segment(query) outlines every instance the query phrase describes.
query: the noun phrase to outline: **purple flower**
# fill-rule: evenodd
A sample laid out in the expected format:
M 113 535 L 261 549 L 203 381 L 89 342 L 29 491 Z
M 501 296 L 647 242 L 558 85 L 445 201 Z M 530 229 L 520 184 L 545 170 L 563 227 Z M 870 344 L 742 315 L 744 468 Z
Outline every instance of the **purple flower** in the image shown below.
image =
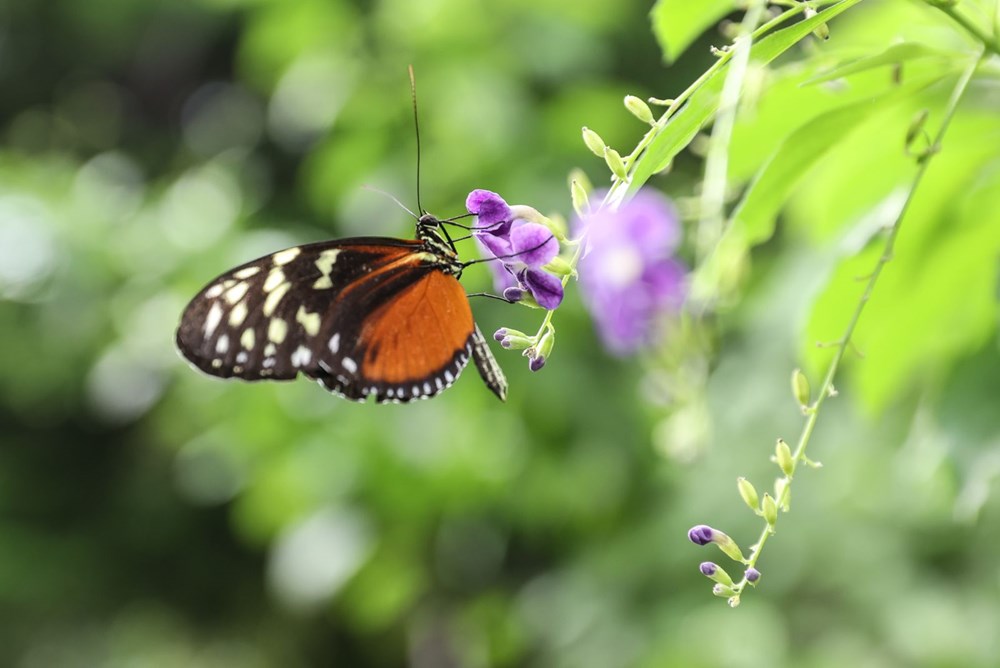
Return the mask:
M 710 562 L 702 562 L 699 567 L 700 572 L 704 575 L 710 577 L 715 575 L 719 568 L 716 563 Z
M 639 192 L 616 211 L 601 210 L 579 220 L 576 227 L 586 235 L 586 247 L 579 265 L 581 294 L 596 323 L 599 335 L 608 350 L 619 355 L 629 354 L 655 341 L 664 316 L 678 311 L 685 296 L 685 267 L 672 256 L 679 242 L 681 233 L 677 214 L 671 202 L 664 196 L 647 188 Z
M 538 304 L 544 308 L 551 310 L 559 306 L 563 297 L 563 287 L 561 279 L 543 270 L 543 266 L 553 260 L 559 254 L 559 244 L 551 231 L 544 225 L 518 217 L 514 210 L 497 194 L 491 191 L 478 189 L 471 192 L 467 198 L 467 211 L 479 217 L 474 234 L 484 254 L 502 261 L 498 263 L 491 263 L 495 288 L 509 301 L 517 301 L 524 292 L 529 292 Z
M 751 567 L 745 570 L 744 576 L 747 582 L 751 583 L 755 583 L 760 579 L 761 574 L 756 568 Z

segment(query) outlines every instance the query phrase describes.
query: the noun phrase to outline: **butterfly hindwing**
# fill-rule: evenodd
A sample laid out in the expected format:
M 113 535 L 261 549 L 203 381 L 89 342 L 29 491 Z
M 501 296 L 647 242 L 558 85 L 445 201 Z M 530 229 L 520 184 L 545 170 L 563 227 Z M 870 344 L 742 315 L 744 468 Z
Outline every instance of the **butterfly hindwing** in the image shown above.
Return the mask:
M 457 261 L 425 247 L 422 242 L 385 238 L 359 238 L 293 247 L 252 261 L 223 274 L 203 289 L 186 308 L 176 338 L 181 353 L 203 372 L 225 378 L 290 380 L 300 373 L 319 381 L 327 389 L 355 400 L 372 396 L 379 401 L 402 401 L 433 396 L 453 382 L 474 352 L 476 330 L 466 296 L 454 273 Z

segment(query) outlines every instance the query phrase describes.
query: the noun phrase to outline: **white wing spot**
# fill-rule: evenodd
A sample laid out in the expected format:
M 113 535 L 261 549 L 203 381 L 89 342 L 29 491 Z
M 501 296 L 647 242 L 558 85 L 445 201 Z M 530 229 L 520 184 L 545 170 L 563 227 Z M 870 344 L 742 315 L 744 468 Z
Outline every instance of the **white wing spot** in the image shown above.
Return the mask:
M 217 369 L 221 367 L 222 365 L 222 360 L 218 358 L 212 360 L 211 365 L 213 368 Z
M 222 284 L 216 284 L 205 290 L 204 297 L 211 299 L 215 298 L 222 294 L 224 288 Z
M 229 338 L 227 334 L 222 334 L 218 339 L 216 345 L 216 352 L 220 354 L 224 354 L 228 351 L 229 345 Z
M 227 290 L 224 295 L 224 299 L 230 304 L 234 304 L 240 301 L 246 294 L 249 288 L 248 282 L 242 281 Z
M 284 282 L 267 295 L 262 311 L 265 316 L 269 316 L 273 314 L 281 300 L 290 289 L 292 285 L 288 282 Z
M 285 283 L 285 275 L 280 269 L 276 268 L 270 271 L 263 285 L 263 291 L 269 293 L 280 285 Z
M 453 374 L 452 374 L 450 370 L 445 370 L 444 374 L 445 378 L 445 379 L 449 385 L 454 382 L 455 378 Z
M 275 265 L 279 266 L 287 264 L 293 260 L 301 253 L 301 249 L 297 247 L 293 247 L 282 251 L 281 251 L 273 255 L 273 260 Z
M 276 344 L 279 344 L 283 342 L 288 332 L 288 326 L 286 322 L 280 318 L 272 318 L 269 323 L 268 330 L 268 340 Z
M 234 327 L 241 325 L 248 314 L 248 309 L 245 302 L 240 302 L 233 307 L 229 317 L 229 324 Z
M 332 354 L 337 354 L 339 350 L 340 337 L 340 333 L 336 333 L 330 338 L 328 346 Z
M 342 361 L 342 365 L 344 369 L 353 375 L 357 370 L 357 364 L 353 359 L 349 357 L 345 357 Z
M 412 389 L 412 395 L 415 397 L 420 397 L 421 395 L 420 387 L 416 385 L 414 385 Z
M 273 356 L 276 354 L 277 348 L 274 343 L 268 343 L 265 347 L 263 352 L 264 356 Z
M 310 363 L 312 353 L 309 348 L 300 345 L 293 353 L 290 359 L 293 366 L 298 367 L 302 367 Z
M 275 366 L 276 362 L 275 357 L 268 357 L 263 360 L 262 364 L 264 369 L 268 370 Z
M 251 277 L 257 274 L 260 270 L 260 266 L 250 266 L 234 273 L 233 276 L 238 279 L 246 279 Z
M 253 350 L 255 343 L 255 332 L 253 328 L 248 328 L 243 331 L 240 340 L 241 346 L 247 350 Z
M 321 275 L 313 284 L 313 289 L 327 289 L 334 286 L 330 277 L 332 269 L 337 257 L 341 251 L 338 249 L 328 249 L 321 252 L 315 263 L 316 268 L 320 271 Z
M 213 303 L 206 317 L 204 328 L 205 337 L 207 338 L 211 336 L 221 321 L 223 313 L 221 306 L 217 303 Z
M 296 321 L 302 325 L 306 333 L 310 336 L 316 336 L 319 332 L 321 324 L 320 313 L 309 313 L 304 306 L 300 306 L 296 315 Z
M 236 356 L 236 363 L 241 364 L 245 364 L 248 360 L 248 355 L 246 351 L 240 351 Z
M 432 394 L 433 390 L 432 386 L 429 382 L 425 382 L 423 388 L 425 393 L 429 395 Z
M 436 386 L 438 391 L 439 391 L 443 390 L 445 386 L 444 385 L 440 377 L 435 377 L 435 384 Z

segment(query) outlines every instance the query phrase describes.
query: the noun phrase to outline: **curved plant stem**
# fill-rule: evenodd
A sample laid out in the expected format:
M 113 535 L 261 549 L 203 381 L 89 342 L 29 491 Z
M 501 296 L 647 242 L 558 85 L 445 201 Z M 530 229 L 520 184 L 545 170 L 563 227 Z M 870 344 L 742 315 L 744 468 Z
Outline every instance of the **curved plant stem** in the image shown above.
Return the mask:
M 984 47 L 980 56 L 973 61 L 961 75 L 950 97 L 938 131 L 931 146 L 919 159 L 918 168 L 910 185 L 905 202 L 890 229 L 886 238 L 884 249 L 867 281 L 865 288 L 851 316 L 826 373 L 816 400 L 809 408 L 809 413 L 793 453 L 793 470 L 779 484 L 780 493 L 775 500 L 779 509 L 787 505 L 794 470 L 800 463 L 807 462 L 805 453 L 820 413 L 820 408 L 826 398 L 835 394 L 833 383 L 840 364 L 849 346 L 859 320 L 887 263 L 892 259 L 895 243 L 908 209 L 934 155 L 939 152 L 943 139 L 969 83 L 988 50 Z M 752 546 L 750 556 L 745 562 L 748 567 L 755 567 L 766 542 L 774 530 L 774 524 L 767 524 L 763 530 L 757 543 Z M 748 583 L 745 577 L 733 587 L 735 594 L 730 600 L 732 606 L 738 604 L 740 594 Z

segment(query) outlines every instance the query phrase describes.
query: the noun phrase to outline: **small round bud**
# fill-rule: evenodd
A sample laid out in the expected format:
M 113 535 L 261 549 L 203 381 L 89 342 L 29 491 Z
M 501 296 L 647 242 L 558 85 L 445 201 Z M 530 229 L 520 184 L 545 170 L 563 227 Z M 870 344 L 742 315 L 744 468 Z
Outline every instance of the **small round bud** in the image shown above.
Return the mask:
M 582 134 L 583 140 L 587 147 L 598 157 L 604 157 L 606 145 L 602 138 L 594 131 L 585 126 L 582 129 Z
M 782 471 L 786 476 L 790 476 L 794 473 L 795 467 L 795 463 L 790 449 L 788 445 L 784 440 L 779 438 L 777 441 L 775 451 L 775 460 Z
M 744 573 L 744 577 L 748 583 L 755 584 L 760 578 L 761 574 L 755 567 L 749 567 Z
M 753 485 L 744 477 L 739 477 L 737 481 L 739 494 L 749 507 L 756 512 L 759 510 L 759 497 L 757 492 Z
M 524 298 L 525 291 L 517 287 L 509 287 L 503 290 L 502 296 L 507 302 L 515 303 L 520 301 Z
M 644 101 L 637 97 L 632 95 L 627 95 L 624 99 L 624 104 L 627 110 L 642 122 L 652 125 L 654 121 L 652 113 L 649 107 Z
M 775 500 L 769 493 L 765 493 L 763 498 L 761 510 L 764 518 L 768 525 L 773 527 L 776 523 L 777 517 L 777 506 Z
M 621 180 L 627 180 L 628 176 L 624 163 L 619 153 L 610 147 L 605 147 L 604 154 L 605 161 L 615 176 Z
M 733 581 L 726 571 L 713 562 L 703 562 L 699 567 L 700 572 L 707 577 L 718 583 L 729 587 L 733 587 Z
M 545 357 L 540 355 L 533 356 L 529 360 L 529 368 L 532 372 L 536 372 L 540 370 L 544 366 L 545 362 Z

